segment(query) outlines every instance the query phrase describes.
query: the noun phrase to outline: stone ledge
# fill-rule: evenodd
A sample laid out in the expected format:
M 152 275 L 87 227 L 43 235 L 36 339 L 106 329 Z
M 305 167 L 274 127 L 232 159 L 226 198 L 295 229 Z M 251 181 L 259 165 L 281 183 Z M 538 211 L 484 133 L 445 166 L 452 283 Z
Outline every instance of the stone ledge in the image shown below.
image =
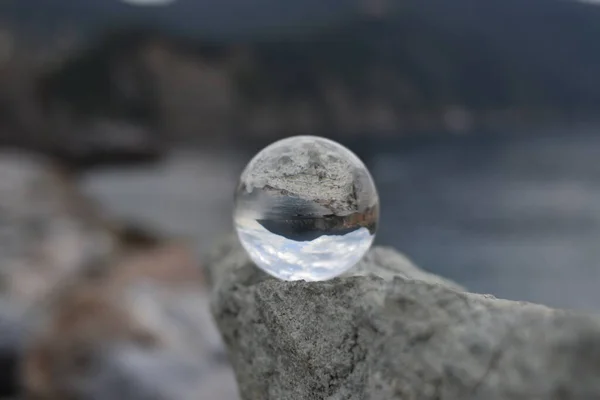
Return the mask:
M 238 381 L 242 398 L 246 400 L 334 400 L 483 399 L 600 399 L 600 319 L 527 303 L 500 300 L 490 296 L 467 293 L 459 285 L 420 270 L 394 250 L 374 247 L 360 264 L 347 275 L 330 281 L 317 283 L 279 281 L 264 274 L 253 265 L 235 238 L 230 238 L 215 248 L 205 261 L 213 285 L 212 311 L 227 346 Z

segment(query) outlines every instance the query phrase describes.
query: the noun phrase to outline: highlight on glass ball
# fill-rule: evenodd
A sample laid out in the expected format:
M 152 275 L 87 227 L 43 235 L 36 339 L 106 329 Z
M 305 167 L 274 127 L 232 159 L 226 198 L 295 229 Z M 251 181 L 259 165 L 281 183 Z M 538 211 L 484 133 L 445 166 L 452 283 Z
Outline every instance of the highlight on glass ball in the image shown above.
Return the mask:
M 368 251 L 374 239 L 379 217 L 379 198 L 371 175 L 360 159 L 345 147 L 331 140 L 312 136 L 297 136 L 275 142 L 258 153 L 248 164 L 242 174 L 235 195 L 234 223 L 241 243 L 255 264 L 268 273 L 282 280 L 295 280 L 318 281 L 332 279 L 353 267 Z

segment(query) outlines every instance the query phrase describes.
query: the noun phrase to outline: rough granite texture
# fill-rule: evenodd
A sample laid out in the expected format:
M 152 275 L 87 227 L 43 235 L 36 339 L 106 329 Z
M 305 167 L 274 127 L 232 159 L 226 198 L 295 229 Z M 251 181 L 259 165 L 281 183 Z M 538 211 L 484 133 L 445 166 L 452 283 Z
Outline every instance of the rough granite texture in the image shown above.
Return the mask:
M 246 400 L 439 400 L 496 399 L 541 400 L 600 399 L 600 319 L 532 304 L 497 299 L 491 296 L 467 293 L 458 285 L 421 271 L 393 250 L 375 247 L 360 264 L 347 275 L 330 281 L 317 283 L 279 281 L 266 275 L 253 266 L 235 238 L 231 238 L 217 247 L 205 262 L 213 284 L 212 311 L 228 347 L 231 361 L 236 372 L 242 398 Z
M 376 196 L 374 187 L 368 176 L 364 174 L 360 175 L 360 170 L 365 168 L 361 161 L 351 152 L 330 140 L 308 136 L 285 139 L 275 143 L 264 150 L 252 159 L 242 175 L 240 183 L 249 192 L 256 188 L 299 197 L 305 200 L 312 201 L 328 208 L 335 214 L 342 214 L 355 211 L 361 206 L 366 206 L 373 194 Z M 357 197 L 357 190 L 362 190 L 365 200 Z M 369 187 L 356 188 L 357 183 Z

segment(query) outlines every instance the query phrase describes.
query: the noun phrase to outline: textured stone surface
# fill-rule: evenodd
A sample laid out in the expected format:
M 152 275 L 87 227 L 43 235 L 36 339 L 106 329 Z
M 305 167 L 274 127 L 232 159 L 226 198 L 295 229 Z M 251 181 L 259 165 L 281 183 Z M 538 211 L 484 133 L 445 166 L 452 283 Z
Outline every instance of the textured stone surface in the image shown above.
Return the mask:
M 206 259 L 213 287 L 213 313 L 228 347 L 243 400 L 311 400 L 315 399 L 346 400 L 523 399 L 600 399 L 600 320 L 594 317 L 550 309 L 544 306 L 496 299 L 490 296 L 466 293 L 457 285 L 419 270 L 391 249 L 374 248 L 358 267 L 344 277 L 321 283 L 285 282 L 268 277 L 252 265 L 235 239 L 231 238 L 216 248 Z

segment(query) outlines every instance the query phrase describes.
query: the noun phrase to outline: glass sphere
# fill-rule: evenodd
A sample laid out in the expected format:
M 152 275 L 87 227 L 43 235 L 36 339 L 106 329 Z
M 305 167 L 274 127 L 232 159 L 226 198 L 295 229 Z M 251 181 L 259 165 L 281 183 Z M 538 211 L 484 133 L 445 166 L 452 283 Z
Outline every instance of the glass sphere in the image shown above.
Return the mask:
M 354 266 L 370 248 L 377 228 L 379 212 L 379 198 L 372 178 L 366 167 L 356 155 L 338 143 L 324 138 L 309 136 L 297 136 L 278 141 L 259 152 L 249 163 L 242 174 L 235 195 L 234 223 L 241 243 L 257 266 L 278 279 L 316 281 L 334 278 Z

